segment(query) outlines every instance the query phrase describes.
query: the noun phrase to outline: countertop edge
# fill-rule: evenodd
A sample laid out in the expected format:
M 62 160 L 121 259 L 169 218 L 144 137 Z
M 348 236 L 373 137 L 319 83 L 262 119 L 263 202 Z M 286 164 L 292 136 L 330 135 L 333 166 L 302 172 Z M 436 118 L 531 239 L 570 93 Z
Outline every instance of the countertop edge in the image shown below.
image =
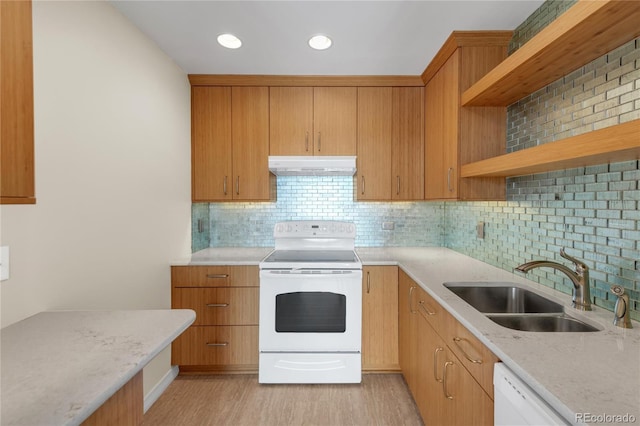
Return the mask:
M 169 345 L 195 321 L 196 315 L 194 311 L 190 309 L 171 309 L 172 312 L 180 311 L 185 312 L 190 312 L 191 314 L 182 325 L 164 339 L 155 349 L 151 351 L 145 356 L 132 368 L 123 375 L 117 378 L 113 385 L 108 388 L 81 411 L 79 411 L 77 415 L 70 424 L 79 425 L 87 419 L 109 399 L 137 374 L 144 369 L 144 367 Z

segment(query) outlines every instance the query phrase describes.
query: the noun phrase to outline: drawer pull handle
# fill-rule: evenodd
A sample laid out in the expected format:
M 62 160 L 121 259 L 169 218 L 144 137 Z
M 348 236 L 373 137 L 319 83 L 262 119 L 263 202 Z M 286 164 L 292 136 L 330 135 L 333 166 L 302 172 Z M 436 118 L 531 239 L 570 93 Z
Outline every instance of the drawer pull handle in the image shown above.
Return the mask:
M 371 293 L 370 292 L 370 271 L 367 271 L 367 294 Z
M 443 380 L 443 390 L 444 394 L 447 399 L 451 400 L 454 398 L 453 395 L 449 394 L 447 384 L 447 371 L 449 366 L 454 364 L 454 362 L 448 361 L 444 363 Z
M 208 274 L 205 276 L 209 279 L 224 279 L 228 278 L 229 275 L 227 274 Z
M 438 353 L 444 350 L 442 347 L 437 347 L 434 352 L 434 361 L 433 368 L 434 378 L 438 383 L 442 383 L 443 379 L 442 378 L 438 378 L 437 373 L 438 357 Z
M 467 360 L 468 359 L 471 362 L 477 364 L 481 364 L 483 363 L 482 359 L 475 359 L 470 356 L 462 347 L 459 342 L 464 341 L 470 344 L 472 344 L 466 339 L 457 337 L 453 337 L 453 341 L 463 354 Z
M 433 316 L 431 315 L 436 315 L 436 312 L 433 312 L 427 308 L 427 306 L 424 301 L 425 300 L 421 300 L 419 303 L 421 309 L 428 315 Z
M 227 307 L 230 305 L 227 303 L 209 303 L 211 304 L 206 304 L 207 307 Z
M 416 287 L 414 286 L 410 286 L 408 296 L 409 310 L 411 314 L 415 314 L 417 312 L 413 309 L 412 302 L 412 296 L 413 292 Z
M 207 342 L 206 344 L 207 346 L 216 347 L 221 347 L 228 346 L 229 343 L 227 342 L 215 343 L 211 343 Z

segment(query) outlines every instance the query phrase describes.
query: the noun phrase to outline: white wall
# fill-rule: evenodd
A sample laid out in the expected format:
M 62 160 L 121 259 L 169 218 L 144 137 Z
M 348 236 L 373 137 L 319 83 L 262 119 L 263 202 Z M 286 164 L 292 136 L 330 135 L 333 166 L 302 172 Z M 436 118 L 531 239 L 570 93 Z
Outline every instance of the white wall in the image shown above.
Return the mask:
M 190 89 L 186 74 L 154 44 L 107 2 L 41 2 L 33 4 L 34 51 L 36 206 L 1 206 L 1 243 L 11 248 L 11 279 L 0 284 L 2 328 L 43 310 L 70 309 L 153 309 L 170 307 L 170 262 L 190 253 Z M 170 368 L 169 351 L 164 351 L 144 370 L 145 395 Z

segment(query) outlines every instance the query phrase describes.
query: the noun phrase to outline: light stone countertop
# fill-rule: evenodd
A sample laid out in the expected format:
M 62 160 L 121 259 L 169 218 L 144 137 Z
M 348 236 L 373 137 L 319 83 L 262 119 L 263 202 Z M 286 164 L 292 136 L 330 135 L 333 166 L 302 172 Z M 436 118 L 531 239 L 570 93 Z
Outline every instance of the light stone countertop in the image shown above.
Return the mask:
M 209 248 L 198 251 L 194 253 L 189 257 L 172 262 L 172 266 L 201 265 L 258 265 L 260 261 L 268 255 L 274 249 L 270 247 L 246 248 L 226 247 L 221 248 Z
M 577 424 L 576 414 L 581 413 L 597 416 L 632 415 L 640 423 L 640 324 L 633 322 L 634 329 L 624 329 L 612 326 L 613 313 L 597 306 L 590 312 L 581 312 L 572 308 L 570 296 L 529 280 L 522 275 L 509 272 L 445 248 L 355 248 L 364 265 L 398 265 L 447 310 L 476 336 L 508 366 L 569 422 Z M 563 304 L 567 313 L 602 330 L 589 333 L 538 333 L 513 330 L 499 326 L 444 287 L 443 283 L 457 281 L 514 282 Z M 193 254 L 194 264 L 225 264 L 228 257 L 238 255 L 244 264 L 256 264 L 272 249 L 221 249 L 211 248 Z M 211 263 L 202 263 L 204 259 L 210 259 Z
M 132 378 L 163 349 L 185 330 L 196 319 L 193 310 L 132 310 L 128 311 L 56 311 L 42 312 L 0 330 L 2 371 L 1 390 L 1 425 L 78 425 L 85 420 L 108 399 Z

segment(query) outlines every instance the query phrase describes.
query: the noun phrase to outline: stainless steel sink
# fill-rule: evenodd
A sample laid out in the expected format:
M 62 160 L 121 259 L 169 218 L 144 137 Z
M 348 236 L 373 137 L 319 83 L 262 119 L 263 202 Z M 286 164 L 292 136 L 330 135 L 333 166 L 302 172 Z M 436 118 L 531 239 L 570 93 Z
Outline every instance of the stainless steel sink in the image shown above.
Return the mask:
M 597 328 L 564 314 L 559 315 L 488 315 L 489 318 L 498 324 L 508 328 L 522 331 L 543 332 L 590 332 L 599 331 Z
M 496 286 L 478 285 L 478 283 L 446 283 L 444 286 L 457 295 L 479 311 L 485 313 L 563 313 L 563 306 L 526 289 L 506 284 Z
M 444 283 L 444 286 L 477 310 L 483 313 L 494 322 L 504 327 L 521 331 L 544 332 L 589 332 L 600 331 L 597 328 L 576 319 L 566 314 L 562 305 L 526 289 L 519 287 L 512 283 L 460 282 Z

